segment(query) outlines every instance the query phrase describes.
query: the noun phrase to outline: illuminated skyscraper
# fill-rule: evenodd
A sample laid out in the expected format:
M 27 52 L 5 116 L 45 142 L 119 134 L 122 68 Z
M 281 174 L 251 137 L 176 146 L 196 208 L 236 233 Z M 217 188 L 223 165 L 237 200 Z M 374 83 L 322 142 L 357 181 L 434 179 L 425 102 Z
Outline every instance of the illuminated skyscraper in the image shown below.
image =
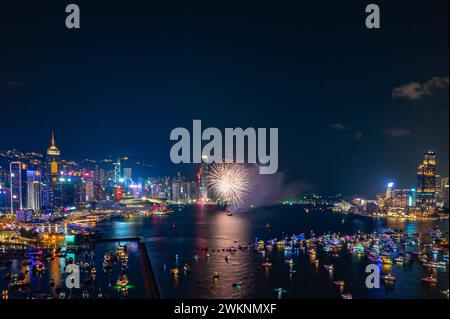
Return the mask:
M 132 168 L 123 168 L 123 178 L 124 178 L 127 183 L 128 181 L 128 183 L 132 181 Z
M 199 194 L 200 200 L 207 201 L 208 199 L 208 186 L 207 182 L 208 174 L 208 164 L 204 162 L 207 158 L 205 154 L 202 157 L 202 162 L 201 167 L 198 174 L 199 184 Z
M 46 179 L 45 195 L 44 198 L 44 206 L 47 208 L 56 208 L 61 205 L 61 195 L 59 182 L 60 150 L 56 147 L 55 140 L 53 132 L 52 131 L 51 144 L 47 151 Z
M 52 177 L 52 181 L 57 181 L 57 178 L 59 174 L 59 163 L 60 151 L 56 146 L 53 131 L 52 133 L 51 142 L 51 146 L 48 148 L 47 153 L 47 170 L 48 174 Z
M 426 152 L 424 156 L 422 163 L 418 166 L 417 177 L 416 200 L 416 207 L 419 208 L 422 213 L 431 213 L 435 211 L 436 205 L 436 154 L 433 152 Z
M 27 170 L 27 208 L 34 210 L 35 212 L 40 211 L 41 205 L 41 192 L 40 173 L 39 171 Z
M 172 185 L 172 200 L 177 203 L 181 203 L 182 197 L 182 187 L 180 183 L 178 182 L 174 182 Z
M 386 195 L 385 194 L 385 199 L 388 200 L 392 198 L 392 192 L 394 184 L 393 182 L 389 182 L 387 186 Z
M 447 177 L 443 178 L 441 178 L 439 187 L 438 200 L 440 203 L 441 207 L 448 208 L 449 206 L 449 178 Z
M 0 165 L 0 212 L 7 212 L 9 209 L 8 204 L 7 204 L 9 200 L 8 198 L 7 183 L 8 185 L 7 178 L 7 170 L 3 168 Z
M 11 162 L 10 165 L 10 211 L 12 215 L 18 210 L 23 210 L 23 199 L 24 191 L 23 193 L 22 174 L 22 162 Z

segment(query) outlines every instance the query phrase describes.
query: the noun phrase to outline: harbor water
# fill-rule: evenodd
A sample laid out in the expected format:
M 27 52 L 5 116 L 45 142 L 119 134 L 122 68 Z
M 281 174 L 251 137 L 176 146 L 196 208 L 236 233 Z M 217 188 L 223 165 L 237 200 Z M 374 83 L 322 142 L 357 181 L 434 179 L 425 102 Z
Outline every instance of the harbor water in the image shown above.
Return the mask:
M 304 233 L 308 237 L 312 230 L 318 236 L 331 232 L 350 235 L 359 231 L 363 233 L 382 232 L 389 230 L 400 230 L 411 233 L 419 232 L 424 233 L 439 227 L 448 239 L 448 221 L 415 221 L 388 218 L 376 219 L 362 216 L 337 214 L 325 209 L 293 205 L 254 209 L 249 212 L 229 216 L 219 209 L 207 206 L 185 207 L 173 214 L 143 218 L 111 219 L 101 225 L 105 237 L 142 237 L 148 249 L 159 290 L 162 298 L 339 298 L 342 292 L 333 282 L 342 279 L 345 283 L 345 292 L 351 293 L 354 299 L 393 298 L 448 298 L 442 291 L 449 289 L 448 267 L 431 270 L 422 266 L 418 261 L 402 265 L 379 265 L 383 274 L 390 273 L 396 277 L 396 283 L 382 283 L 379 289 L 368 289 L 365 284 L 366 275 L 365 268 L 371 262 L 363 256 L 342 252 L 339 257 L 333 257 L 319 250 L 317 256 L 320 265 L 313 264 L 309 255 L 305 253 L 288 254 L 275 248 L 263 256 L 252 248 L 238 250 L 231 255 L 225 250 L 231 246 L 246 245 L 261 239 L 266 240 Z M 432 273 L 440 282 L 430 285 L 420 279 Z M 268 269 L 260 265 L 269 259 L 273 266 Z M 325 264 L 334 264 L 333 272 L 323 269 Z M 170 272 L 175 267 L 181 272 L 175 276 Z M 187 264 L 190 270 L 184 273 L 183 266 Z M 294 260 L 292 266 L 288 263 L 290 259 Z

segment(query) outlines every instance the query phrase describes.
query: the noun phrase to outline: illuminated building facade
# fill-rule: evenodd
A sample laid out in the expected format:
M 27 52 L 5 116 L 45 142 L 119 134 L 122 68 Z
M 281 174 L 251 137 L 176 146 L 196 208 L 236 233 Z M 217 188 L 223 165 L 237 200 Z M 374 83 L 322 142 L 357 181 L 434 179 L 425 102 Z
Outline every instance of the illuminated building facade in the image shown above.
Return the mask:
M 436 207 L 436 154 L 433 152 L 426 152 L 424 156 L 422 163 L 418 166 L 417 175 L 416 202 L 416 206 L 421 213 L 433 213 Z
M 32 210 L 36 212 L 40 211 L 41 207 L 41 173 L 37 170 L 27 170 L 27 208 Z
M 441 178 L 439 182 L 438 195 L 438 203 L 440 207 L 448 209 L 449 207 L 449 178 L 447 177 L 445 178 Z
M 133 180 L 132 177 L 132 168 L 123 168 L 123 177 L 127 183 L 129 183 Z
M 207 156 L 203 154 L 202 159 L 202 163 L 198 174 L 199 186 L 199 199 L 202 201 L 207 201 L 209 196 L 208 195 L 208 185 L 207 181 L 208 175 L 208 164 L 204 162 L 207 158 Z
M 45 208 L 55 209 L 61 206 L 61 192 L 59 180 L 60 166 L 60 152 L 55 143 L 55 139 L 52 131 L 51 146 L 47 149 L 46 172 L 46 182 L 44 198 L 44 203 Z
M 18 210 L 22 210 L 24 206 L 24 195 L 25 195 L 23 179 L 24 177 L 23 171 L 26 169 L 26 165 L 21 163 L 22 162 L 11 162 L 10 165 L 10 211 L 12 215 Z
M 8 183 L 8 177 L 7 170 L 1 167 L 0 165 L 0 212 L 6 212 L 9 210 L 8 205 L 9 197 L 7 185 Z

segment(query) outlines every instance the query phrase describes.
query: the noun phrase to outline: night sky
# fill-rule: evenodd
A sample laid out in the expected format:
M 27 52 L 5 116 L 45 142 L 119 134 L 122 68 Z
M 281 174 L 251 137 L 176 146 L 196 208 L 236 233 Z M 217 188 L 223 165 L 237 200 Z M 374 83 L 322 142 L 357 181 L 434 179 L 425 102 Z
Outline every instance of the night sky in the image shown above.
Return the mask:
M 130 154 L 143 161 L 154 165 L 151 175 L 173 175 L 178 171 L 193 177 L 193 166 L 176 166 L 170 163 L 169 153 L 172 143 L 168 137 L 173 128 L 181 126 L 192 130 L 192 119 L 201 119 L 204 127 L 279 127 L 279 171 L 283 173 L 287 182 L 299 182 L 312 190 L 327 193 L 341 192 L 374 195 L 391 180 L 404 187 L 414 187 L 416 168 L 426 150 L 434 150 L 437 154 L 439 174 L 447 176 L 449 163 L 448 47 L 449 1 L 292 1 L 110 1 L 19 1 L 5 0 L 0 5 L 0 150 L 46 151 L 53 129 L 64 158 L 78 160 L 88 157 L 93 159 Z M 365 26 L 365 6 L 373 2 L 381 7 L 381 30 L 368 30 Z M 81 30 L 65 29 L 65 6 L 69 3 L 79 4 L 81 11 Z

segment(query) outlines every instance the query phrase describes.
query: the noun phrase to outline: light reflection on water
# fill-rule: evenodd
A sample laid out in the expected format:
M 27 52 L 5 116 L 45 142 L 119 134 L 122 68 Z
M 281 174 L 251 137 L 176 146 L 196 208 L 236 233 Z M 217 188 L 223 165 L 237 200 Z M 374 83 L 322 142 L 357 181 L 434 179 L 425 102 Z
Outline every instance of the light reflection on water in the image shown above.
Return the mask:
M 374 219 L 358 216 L 347 216 L 345 222 L 341 222 L 343 216 L 311 209 L 309 214 L 304 213 L 303 209 L 294 206 L 271 209 L 256 209 L 248 213 L 236 214 L 231 217 L 222 212 L 209 208 L 188 207 L 173 215 L 123 220 L 109 220 L 104 226 L 106 235 L 114 237 L 133 236 L 142 236 L 147 245 L 161 294 L 165 298 L 277 298 L 276 288 L 288 290 L 282 297 L 289 298 L 338 298 L 340 291 L 332 282 L 336 280 L 344 280 L 346 284 L 345 290 L 351 292 L 355 298 L 443 298 L 439 290 L 448 289 L 448 271 L 438 271 L 439 284 L 435 287 L 431 287 L 421 282 L 421 278 L 427 273 L 417 261 L 410 265 L 383 267 L 383 272 L 391 272 L 397 276 L 397 281 L 392 287 L 385 285 L 380 289 L 369 290 L 365 286 L 365 267 L 368 262 L 364 257 L 349 255 L 334 258 L 318 251 L 319 265 L 314 265 L 309 255 L 303 253 L 287 256 L 276 248 L 264 256 L 251 250 L 239 250 L 231 256 L 231 260 L 227 262 L 225 258 L 229 253 L 223 250 L 231 246 L 246 245 L 258 238 L 267 239 L 304 232 L 308 234 L 313 230 L 318 235 L 330 231 L 350 234 L 359 230 L 366 233 L 376 231 L 381 232 L 389 228 L 406 230 L 410 232 L 431 230 L 436 225 L 448 233 L 448 221 L 436 222 L 420 222 L 386 219 Z M 274 264 L 270 269 L 266 269 L 261 265 L 267 257 Z M 170 273 L 170 269 L 175 267 L 180 268 L 180 273 L 176 279 Z M 335 264 L 335 270 L 331 273 L 324 269 L 323 264 Z M 189 273 L 183 273 L 183 264 L 188 264 L 191 269 Z M 204 244 L 208 247 L 209 258 L 201 249 Z M 294 264 L 291 268 L 285 259 L 293 258 Z M 215 272 L 219 273 L 219 279 L 213 278 Z M 271 230 L 266 227 L 267 223 L 271 223 Z M 232 285 L 241 282 L 240 288 Z M 194 259 L 195 254 L 199 254 L 199 260 Z
M 11 299 L 24 298 L 36 298 L 40 296 L 45 299 L 48 296 L 55 298 L 59 296 L 55 289 L 57 286 L 61 287 L 67 296 L 71 296 L 75 298 L 81 298 L 81 294 L 84 288 L 77 291 L 71 291 L 65 288 L 65 278 L 66 274 L 64 270 L 66 265 L 65 258 L 60 258 L 56 257 L 52 261 L 44 263 L 47 270 L 40 277 L 31 271 L 24 277 L 31 282 L 31 286 L 23 291 L 16 289 L 10 290 L 9 296 Z M 95 253 L 95 257 L 93 261 L 97 270 L 97 274 L 92 287 L 88 288 L 91 298 L 97 298 L 99 291 L 102 291 L 104 297 L 113 298 L 122 298 L 123 296 L 114 288 L 116 280 L 121 273 L 121 269 L 119 264 L 113 266 L 111 274 L 104 271 L 102 265 L 104 253 L 116 250 L 117 246 L 117 242 L 101 242 L 94 245 L 93 249 Z M 137 242 L 121 242 L 128 245 L 128 256 L 129 256 L 127 269 L 130 282 L 132 286 L 129 290 L 128 298 L 144 298 L 145 294 Z M 9 281 L 3 277 L 8 273 L 18 274 L 25 271 L 25 267 L 22 260 L 13 260 L 11 265 L 6 269 L 0 271 L 0 290 L 7 289 Z M 71 258 L 75 260 L 82 261 L 83 259 L 79 253 L 68 253 L 66 257 Z M 81 269 L 81 285 L 83 286 L 84 280 L 91 272 Z M 50 286 L 51 278 L 55 281 L 55 286 Z M 34 260 L 30 259 L 29 261 L 35 264 Z M 127 223 L 123 224 L 127 229 Z M 32 269 L 32 264 L 29 268 Z

